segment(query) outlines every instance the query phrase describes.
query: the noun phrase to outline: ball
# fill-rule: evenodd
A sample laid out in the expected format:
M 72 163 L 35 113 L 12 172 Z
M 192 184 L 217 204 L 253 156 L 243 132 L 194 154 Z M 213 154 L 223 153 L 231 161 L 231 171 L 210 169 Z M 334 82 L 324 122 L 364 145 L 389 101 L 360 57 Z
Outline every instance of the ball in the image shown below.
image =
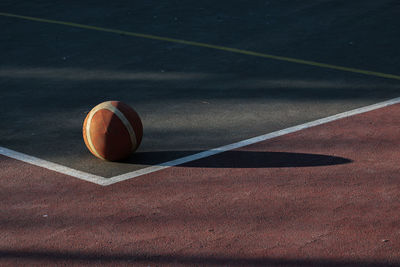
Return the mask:
M 107 101 L 97 105 L 89 112 L 84 121 L 83 126 L 83 138 L 86 145 L 90 152 L 95 156 L 101 159 L 109 161 L 117 161 L 126 158 L 138 148 L 141 142 L 143 134 L 143 128 L 141 120 L 136 111 L 128 105 L 119 101 Z

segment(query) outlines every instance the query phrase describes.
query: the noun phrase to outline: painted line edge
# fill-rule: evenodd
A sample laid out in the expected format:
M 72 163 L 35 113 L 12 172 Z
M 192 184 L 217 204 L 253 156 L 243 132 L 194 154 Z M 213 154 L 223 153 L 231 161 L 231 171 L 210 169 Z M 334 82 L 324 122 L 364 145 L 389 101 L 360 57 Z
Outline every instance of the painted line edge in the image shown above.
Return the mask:
M 349 117 L 392 105 L 400 103 L 400 97 L 396 98 L 359 108 L 334 115 L 298 125 L 287 128 L 251 138 L 227 145 L 215 148 L 191 155 L 166 162 L 139 170 L 127 173 L 112 177 L 107 180 L 106 185 L 109 185 L 127 180 L 175 166 L 207 157 L 228 151 L 246 146 L 257 143 L 302 130 Z
M 124 181 L 172 167 L 221 153 L 246 146 L 275 138 L 281 136 L 338 120 L 389 106 L 400 103 L 400 96 L 389 100 L 351 110 L 302 124 L 290 127 L 262 135 L 247 139 L 234 143 L 212 149 L 163 163 L 123 174 L 107 178 L 77 170 L 55 163 L 5 148 L 0 146 L 0 154 L 10 158 L 16 159 L 33 165 L 41 167 L 82 180 L 104 186 L 110 185 Z
M 9 13 L 0 12 L 0 16 L 7 17 L 17 18 L 32 21 L 61 25 L 78 28 L 125 35 L 148 39 L 184 44 L 185 45 L 194 46 L 213 49 L 235 53 L 271 59 L 281 61 L 294 63 L 329 69 L 331 69 L 377 77 L 391 79 L 400 80 L 400 75 L 391 74 L 368 70 L 359 69 L 348 67 L 324 63 L 308 60 L 275 55 L 228 47 L 192 41 L 148 34 L 139 33 L 121 30 L 88 25 L 71 22 L 47 19 L 37 17 L 33 17 Z
M 101 185 L 105 185 L 108 179 L 103 177 L 81 171 L 71 168 L 55 163 L 45 160 L 32 156 L 3 147 L 0 146 L 0 154 L 5 156 L 11 158 L 36 166 L 44 168 L 53 171 L 73 177 L 82 180 L 96 184 Z

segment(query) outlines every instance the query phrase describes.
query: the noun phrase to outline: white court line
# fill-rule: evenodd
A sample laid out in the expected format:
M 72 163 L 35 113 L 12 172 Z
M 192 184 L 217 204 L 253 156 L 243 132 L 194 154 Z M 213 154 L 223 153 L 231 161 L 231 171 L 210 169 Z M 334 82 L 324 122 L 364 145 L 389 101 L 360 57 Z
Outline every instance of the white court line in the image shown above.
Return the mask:
M 103 177 L 84 172 L 77 170 L 61 165 L 51 162 L 35 157 L 25 154 L 18 152 L 2 147 L 0 147 L 0 154 L 15 159 L 37 166 L 41 167 L 60 173 L 64 174 L 83 180 L 94 183 L 100 185 L 105 185 L 105 181 L 109 180 Z
M 14 151 L 0 146 L 0 154 L 54 171 L 68 175 L 73 177 L 100 185 L 105 186 L 113 184 L 154 172 L 174 166 L 180 165 L 189 162 L 224 152 L 246 146 L 302 130 L 327 123 L 352 116 L 381 108 L 400 103 L 400 97 L 393 99 L 341 113 L 331 116 L 302 124 L 284 129 L 231 144 L 212 149 L 163 163 L 158 165 L 145 168 L 109 178 L 107 178 L 80 171 L 54 163 Z

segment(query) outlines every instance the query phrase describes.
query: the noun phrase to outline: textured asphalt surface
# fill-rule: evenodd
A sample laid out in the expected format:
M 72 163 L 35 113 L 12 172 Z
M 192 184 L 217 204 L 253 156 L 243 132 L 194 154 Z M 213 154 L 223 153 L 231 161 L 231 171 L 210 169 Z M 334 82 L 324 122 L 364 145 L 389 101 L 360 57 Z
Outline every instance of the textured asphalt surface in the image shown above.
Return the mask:
M 109 177 L 207 149 L 220 146 L 334 114 L 399 96 L 400 88 L 398 81 L 242 55 L 210 49 L 36 22 L 0 16 L 0 145 L 77 169 Z M 400 42 L 400 1 L 346 1 L 342 0 L 276 1 L 233 1 L 187 1 L 180 3 L 173 1 L 146 1 L 131 3 L 119 1 L 38 1 L 34 4 L 28 1 L 17 1 L 2 0 L 0 4 L 0 11 L 49 19 L 59 20 L 200 42 L 363 69 L 395 74 L 400 74 L 400 58 L 397 53 Z M 91 155 L 84 145 L 81 133 L 81 127 L 88 110 L 104 100 L 120 100 L 133 106 L 142 117 L 144 126 L 144 139 L 138 152 L 125 162 L 119 163 L 102 162 Z
M 0 180 L 0 266 L 289 266 L 361 266 L 400 266 L 400 225 L 399 221 L 400 177 L 400 149 L 400 117 L 392 115 L 400 112 L 399 104 L 254 144 L 248 147 L 202 159 L 184 167 L 174 167 L 109 186 L 103 187 L 0 155 L 0 169 L 6 177 Z M 264 159 L 256 163 L 248 158 Z

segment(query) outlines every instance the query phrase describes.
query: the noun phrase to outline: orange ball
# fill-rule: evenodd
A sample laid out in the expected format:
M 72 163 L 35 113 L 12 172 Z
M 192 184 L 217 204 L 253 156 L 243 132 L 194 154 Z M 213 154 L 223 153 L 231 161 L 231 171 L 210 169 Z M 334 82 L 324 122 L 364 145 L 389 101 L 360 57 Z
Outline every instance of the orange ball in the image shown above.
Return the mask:
M 101 159 L 111 161 L 117 161 L 126 158 L 138 148 L 141 142 L 143 134 L 143 128 L 141 120 L 135 110 L 126 104 L 119 101 L 106 101 L 94 107 L 87 115 L 83 124 L 83 138 L 86 145 L 90 152 L 95 156 Z

